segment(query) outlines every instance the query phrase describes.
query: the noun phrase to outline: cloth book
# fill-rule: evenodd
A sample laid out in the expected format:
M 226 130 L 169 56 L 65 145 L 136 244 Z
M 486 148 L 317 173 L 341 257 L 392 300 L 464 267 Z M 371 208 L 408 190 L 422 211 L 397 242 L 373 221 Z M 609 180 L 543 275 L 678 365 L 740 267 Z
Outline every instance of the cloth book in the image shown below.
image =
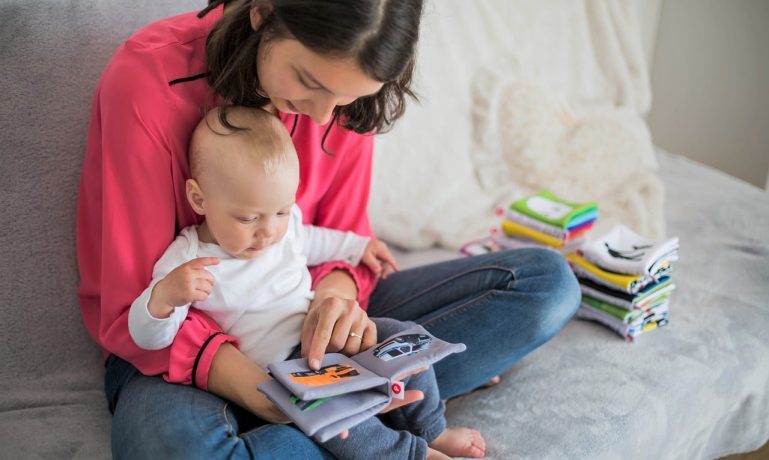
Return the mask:
M 642 309 L 654 304 L 659 298 L 668 298 L 676 286 L 672 282 L 670 277 L 663 277 L 660 281 L 648 286 L 643 290 L 637 294 L 633 295 L 611 289 L 585 278 L 578 278 L 583 296 L 587 296 L 627 310 Z
M 526 238 L 517 238 L 504 235 L 504 233 L 496 233 L 489 236 L 470 241 L 461 246 L 460 253 L 469 256 L 478 255 L 508 249 L 530 248 L 531 247 L 548 249 L 560 254 L 570 253 L 576 251 L 586 241 L 586 237 L 579 237 L 566 243 L 566 245 L 560 248 L 556 248 L 538 243 L 536 241 Z
M 524 237 L 545 245 L 557 248 L 561 248 L 564 244 L 560 238 L 548 235 L 533 228 L 525 226 L 513 221 L 505 219 L 501 223 L 501 228 L 505 235 L 512 237 Z
M 611 288 L 623 291 L 630 294 L 636 294 L 650 284 L 652 284 L 657 280 L 649 275 L 631 275 L 606 271 L 576 253 L 565 255 L 577 276 L 587 278 Z M 664 267 L 666 271 L 669 270 L 669 262 Z
M 659 268 L 674 261 L 678 260 L 679 241 L 677 237 L 656 241 L 647 239 L 637 234 L 622 224 L 617 224 L 606 234 L 592 241 L 582 248 L 582 254 L 586 259 L 605 270 L 617 273 L 644 275 L 648 274 L 655 275 Z
M 626 324 L 633 324 L 650 309 L 657 307 L 668 302 L 669 296 L 662 297 L 656 300 L 645 308 L 641 309 L 627 310 L 617 306 L 586 296 L 582 296 L 582 304 L 592 307 L 593 309 L 601 311 L 609 315 Z
M 273 378 L 258 387 L 272 402 L 306 434 L 321 442 L 325 441 L 377 414 L 388 405 L 393 397 L 402 397 L 403 383 L 394 380 L 399 376 L 430 365 L 453 353 L 463 352 L 466 348 L 464 344 L 446 342 L 435 337 L 419 325 L 394 335 L 365 351 L 350 357 L 337 353 L 326 354 L 319 371 L 310 370 L 305 359 L 296 359 L 268 364 L 268 370 Z
M 479 239 L 470 241 L 464 244 L 460 248 L 460 253 L 467 256 L 472 256 L 495 252 L 506 249 L 493 239 L 490 235 Z
M 511 209 L 537 220 L 564 229 L 574 228 L 587 222 L 598 219 L 598 207 L 596 202 L 578 203 L 569 202 L 562 199 L 547 191 L 542 191 L 534 195 L 517 200 L 510 205 Z
M 580 319 L 588 320 L 600 323 L 606 326 L 624 338 L 627 342 L 633 342 L 635 338 L 642 334 L 657 328 L 665 326 L 669 320 L 669 303 L 666 301 L 659 305 L 644 310 L 641 315 L 635 317 L 632 321 L 628 322 L 619 319 L 614 316 L 594 307 L 589 303 L 583 301 L 575 316 Z
M 583 234 L 592 229 L 595 221 L 592 220 L 575 225 L 566 229 L 549 224 L 535 219 L 510 208 L 503 210 L 501 208 L 497 214 L 508 220 L 512 221 L 539 231 L 543 233 L 565 241 L 571 240 Z

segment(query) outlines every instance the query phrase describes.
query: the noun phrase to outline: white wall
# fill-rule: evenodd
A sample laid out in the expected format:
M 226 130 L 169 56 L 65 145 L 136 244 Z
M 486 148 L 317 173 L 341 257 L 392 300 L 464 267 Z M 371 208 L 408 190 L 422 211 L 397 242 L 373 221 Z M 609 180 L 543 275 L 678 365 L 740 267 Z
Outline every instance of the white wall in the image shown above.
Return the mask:
M 656 144 L 670 151 L 682 154 L 720 169 L 769 191 L 769 0 L 663 0 L 651 69 L 653 103 L 649 118 L 649 125 Z

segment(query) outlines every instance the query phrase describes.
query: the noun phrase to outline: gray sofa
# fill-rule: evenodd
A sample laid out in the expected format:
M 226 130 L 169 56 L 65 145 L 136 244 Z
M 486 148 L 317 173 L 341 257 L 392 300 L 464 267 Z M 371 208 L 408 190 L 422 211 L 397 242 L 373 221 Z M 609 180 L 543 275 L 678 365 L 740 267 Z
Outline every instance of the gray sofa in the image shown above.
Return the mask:
M 668 196 L 666 211 L 669 233 L 682 237 L 681 258 L 675 275 L 679 289 L 673 300 L 671 324 L 630 346 L 595 324 L 573 321 L 563 333 L 510 370 L 500 385 L 449 402 L 449 422 L 479 427 L 487 435 L 489 458 L 551 459 L 570 458 L 712 458 L 757 448 L 769 439 L 769 229 L 769 195 L 742 182 L 673 154 L 658 152 Z M 0 279 L 3 370 L 0 374 L 0 457 L 32 459 L 110 458 L 110 417 L 104 397 L 102 355 L 82 326 L 76 295 L 77 275 L 74 240 L 76 199 L 92 91 L 111 53 L 131 32 L 155 19 L 201 7 L 203 1 L 0 1 L 2 73 L 0 87 L 7 100 L 0 108 L 2 116 L 0 198 L 4 217 L 0 222 L 0 244 L 5 250 Z M 433 250 L 399 255 L 403 267 L 457 256 L 451 251 Z

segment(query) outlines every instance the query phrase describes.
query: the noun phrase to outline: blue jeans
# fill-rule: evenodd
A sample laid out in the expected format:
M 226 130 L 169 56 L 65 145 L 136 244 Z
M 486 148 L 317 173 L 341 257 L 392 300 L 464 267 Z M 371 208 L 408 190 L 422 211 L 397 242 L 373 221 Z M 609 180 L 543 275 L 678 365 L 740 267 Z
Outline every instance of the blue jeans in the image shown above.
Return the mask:
M 113 414 L 112 429 L 112 453 L 114 459 L 284 459 L 334 459 L 332 455 L 293 426 L 269 424 L 232 403 L 195 387 L 167 383 L 159 376 L 144 376 L 131 364 L 111 354 L 106 363 L 105 388 L 110 410 Z
M 437 337 L 447 341 L 466 343 L 466 352 L 449 356 L 434 365 L 442 399 L 448 399 L 476 388 L 506 370 L 523 357 L 550 339 L 561 330 L 578 309 L 581 295 L 577 281 L 564 259 L 553 251 L 537 248 L 527 248 L 458 259 L 398 272 L 379 282 L 370 299 L 368 313 L 371 318 L 381 316 L 419 323 Z
M 342 459 L 413 460 L 425 458 L 429 443 L 442 433 L 446 427 L 445 414 L 445 404 L 440 398 L 433 367 L 427 370 L 406 378 L 404 383 L 407 390 L 421 390 L 424 394 L 424 399 L 376 417 L 372 417 L 350 429 L 348 438 L 344 440 L 336 437 L 322 444 L 336 457 Z M 413 323 L 398 321 L 388 318 L 374 318 L 377 328 L 378 343 L 397 333 L 412 327 Z
M 576 280 L 563 259 L 553 252 L 542 249 L 520 249 L 464 258 L 398 272 L 381 281 L 371 297 L 368 312 L 371 317 L 387 317 L 420 323 L 434 335 L 450 342 L 462 342 L 468 346 L 465 352 L 449 356 L 433 366 L 441 398 L 446 399 L 469 391 L 509 368 L 524 356 L 551 338 L 567 323 L 578 307 L 580 294 Z M 330 453 L 290 425 L 270 425 L 218 396 L 191 387 L 166 383 L 162 378 L 143 376 L 129 363 L 113 356 L 107 362 L 105 389 L 113 416 L 112 447 L 114 459 L 169 458 L 318 459 L 333 458 Z M 381 419 L 397 423 L 397 410 Z

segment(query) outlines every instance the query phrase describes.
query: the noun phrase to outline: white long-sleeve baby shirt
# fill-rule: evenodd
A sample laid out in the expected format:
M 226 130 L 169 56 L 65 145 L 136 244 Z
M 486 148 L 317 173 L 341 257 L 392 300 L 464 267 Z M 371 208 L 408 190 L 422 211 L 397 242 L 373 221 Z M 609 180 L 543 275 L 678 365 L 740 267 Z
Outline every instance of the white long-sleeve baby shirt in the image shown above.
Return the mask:
M 213 290 L 206 301 L 191 303 L 194 307 L 207 313 L 225 332 L 239 339 L 241 351 L 263 368 L 269 363 L 286 359 L 299 343 L 301 328 L 313 295 L 311 288 L 311 277 L 307 266 L 334 260 L 342 260 L 352 265 L 359 263 L 369 239 L 352 233 L 302 224 L 301 210 L 294 204 L 286 234 L 282 239 L 251 260 L 237 259 L 224 252 L 219 245 L 199 242 L 196 226 L 185 227 L 154 266 L 152 283 L 133 303 L 129 312 L 129 330 L 132 338 L 139 347 L 147 349 L 163 349 L 171 344 L 187 314 L 190 304 L 177 307 L 169 318 L 158 319 L 149 314 L 148 303 L 154 286 L 175 268 L 193 259 L 201 257 L 218 257 L 221 263 L 206 267 L 215 279 Z

